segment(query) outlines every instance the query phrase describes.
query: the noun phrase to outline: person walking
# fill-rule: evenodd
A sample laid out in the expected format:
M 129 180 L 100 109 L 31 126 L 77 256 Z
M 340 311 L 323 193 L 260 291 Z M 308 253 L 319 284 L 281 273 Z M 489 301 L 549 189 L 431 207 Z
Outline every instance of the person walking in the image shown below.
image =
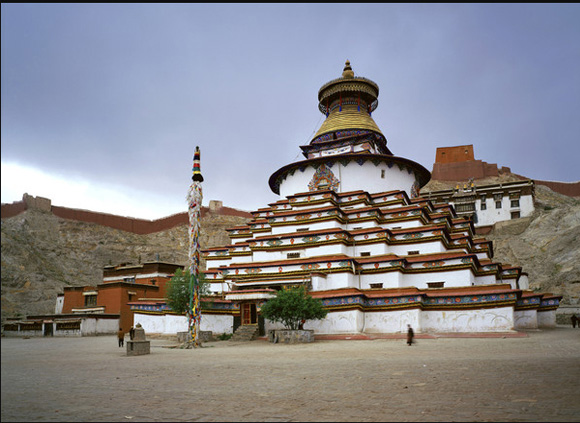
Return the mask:
M 124 345 L 124 335 L 125 335 L 122 329 L 123 328 L 119 328 L 119 330 L 117 334 L 118 336 L 118 343 L 119 347 L 123 347 Z
M 407 342 L 408 346 L 411 346 L 413 342 L 414 334 L 414 332 L 410 324 L 408 324 L 407 337 Z
M 133 340 L 134 338 L 134 336 L 135 330 L 133 326 L 130 329 L 129 333 L 130 337 L 130 340 Z
M 573 328 L 575 328 L 577 323 L 578 323 L 578 319 L 574 313 L 571 318 L 571 320 Z

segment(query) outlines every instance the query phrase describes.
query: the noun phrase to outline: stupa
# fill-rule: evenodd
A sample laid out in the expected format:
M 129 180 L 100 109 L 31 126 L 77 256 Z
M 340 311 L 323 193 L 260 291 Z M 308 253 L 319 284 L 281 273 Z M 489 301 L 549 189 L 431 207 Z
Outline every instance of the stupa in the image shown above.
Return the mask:
M 494 262 L 492 242 L 474 236 L 473 222 L 457 215 L 452 205 L 433 202 L 419 196 L 419 191 L 430 179 L 430 172 L 415 161 L 393 155 L 372 116 L 378 105 L 379 87 L 375 82 L 355 75 L 347 60 L 341 77 L 322 85 L 318 93 L 319 110 L 327 117 L 308 145 L 300 146 L 305 159 L 287 165 L 274 172 L 269 179 L 269 187 L 281 199 L 253 212 L 253 219 L 246 225 L 228 229 L 231 245 L 203 250 L 202 254 L 207 266 L 206 275 L 215 293 L 221 294 L 222 301 L 216 301 L 203 312 L 202 328 L 221 332 L 220 325 L 239 326 L 256 325 L 261 334 L 280 327 L 260 317 L 260 306 L 279 290 L 289 286 L 304 284 L 313 297 L 320 298 L 329 312 L 324 320 L 306 322 L 305 329 L 312 329 L 318 334 L 403 333 L 411 325 L 417 332 L 502 332 L 520 329 L 555 326 L 555 313 L 561 297 L 528 291 L 527 277 L 520 267 Z

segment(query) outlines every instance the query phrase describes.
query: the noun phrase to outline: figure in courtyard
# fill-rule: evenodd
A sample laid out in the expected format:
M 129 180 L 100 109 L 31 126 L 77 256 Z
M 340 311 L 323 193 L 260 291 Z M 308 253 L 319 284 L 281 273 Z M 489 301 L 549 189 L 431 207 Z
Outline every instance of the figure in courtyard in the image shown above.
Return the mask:
M 134 336 L 135 330 L 133 326 L 130 329 L 129 333 L 130 339 L 131 340 L 135 339 L 134 338 Z
M 414 332 L 410 324 L 408 324 L 407 337 L 407 343 L 410 347 L 412 345 L 414 337 Z
M 573 328 L 575 328 L 577 323 L 579 323 L 578 320 L 577 316 L 574 313 L 571 318 L 571 320 Z
M 119 330 L 117 334 L 118 336 L 118 341 L 119 347 L 123 347 L 124 345 L 124 335 L 125 335 L 122 329 L 123 328 L 119 328 Z

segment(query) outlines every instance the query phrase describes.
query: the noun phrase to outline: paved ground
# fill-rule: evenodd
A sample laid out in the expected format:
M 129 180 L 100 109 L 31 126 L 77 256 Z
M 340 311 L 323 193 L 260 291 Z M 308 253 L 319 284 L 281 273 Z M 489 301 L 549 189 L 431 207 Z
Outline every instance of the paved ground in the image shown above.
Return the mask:
M 127 356 L 125 350 L 118 347 L 116 337 L 1 339 L 1 421 L 122 421 L 224 421 L 485 421 L 580 422 L 580 328 L 558 327 L 554 329 L 524 332 L 520 337 L 474 338 L 420 338 L 411 348 L 401 339 L 347 340 L 318 340 L 313 343 L 296 345 L 274 344 L 261 340 L 245 343 L 222 341 L 207 343 L 201 348 L 191 350 L 167 348 L 173 342 L 157 338 L 151 339 L 151 355 Z

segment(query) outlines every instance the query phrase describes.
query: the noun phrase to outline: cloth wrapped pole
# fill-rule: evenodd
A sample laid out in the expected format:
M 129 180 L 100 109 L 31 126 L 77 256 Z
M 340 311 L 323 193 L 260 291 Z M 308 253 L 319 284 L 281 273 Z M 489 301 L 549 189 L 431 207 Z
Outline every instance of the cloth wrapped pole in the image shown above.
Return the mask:
M 200 290 L 199 278 L 200 256 L 200 246 L 199 242 L 201 209 L 203 196 L 202 192 L 201 183 L 203 180 L 200 169 L 200 152 L 199 147 L 196 147 L 194 157 L 192 183 L 189 189 L 187 199 L 188 203 L 189 227 L 189 264 L 190 282 L 189 286 L 190 300 L 188 314 L 189 331 L 191 335 L 191 342 L 193 347 L 199 346 L 199 329 L 201 321 L 201 316 L 199 292 Z

